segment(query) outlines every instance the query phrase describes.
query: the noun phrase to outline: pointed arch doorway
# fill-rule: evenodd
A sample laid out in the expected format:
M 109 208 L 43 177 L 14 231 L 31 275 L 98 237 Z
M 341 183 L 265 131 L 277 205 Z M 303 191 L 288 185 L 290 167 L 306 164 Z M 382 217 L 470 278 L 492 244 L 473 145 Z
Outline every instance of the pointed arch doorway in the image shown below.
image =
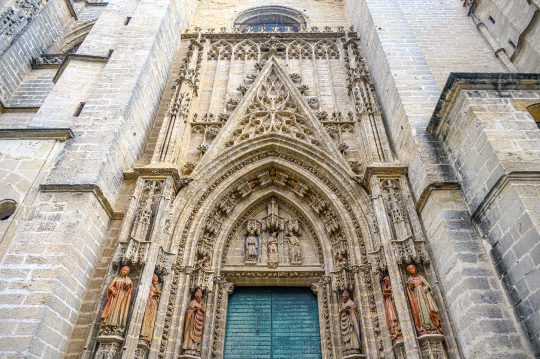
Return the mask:
M 317 298 L 308 287 L 238 287 L 230 298 L 228 306 L 223 359 L 318 359 L 322 358 L 321 347 Z

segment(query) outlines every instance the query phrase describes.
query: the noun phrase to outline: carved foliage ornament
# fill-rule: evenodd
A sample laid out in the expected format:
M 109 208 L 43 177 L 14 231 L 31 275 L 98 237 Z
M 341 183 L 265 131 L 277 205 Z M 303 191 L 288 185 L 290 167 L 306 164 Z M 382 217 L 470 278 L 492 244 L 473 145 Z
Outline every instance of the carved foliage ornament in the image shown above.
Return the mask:
M 254 95 L 249 101 L 248 107 L 238 120 L 238 124 L 229 140 L 227 141 L 226 146 L 231 146 L 256 137 L 271 133 L 278 133 L 319 147 L 320 140 L 316 136 L 305 115 L 300 112 L 297 101 L 284 85 L 283 80 L 273 69 L 271 72 L 261 84 Z

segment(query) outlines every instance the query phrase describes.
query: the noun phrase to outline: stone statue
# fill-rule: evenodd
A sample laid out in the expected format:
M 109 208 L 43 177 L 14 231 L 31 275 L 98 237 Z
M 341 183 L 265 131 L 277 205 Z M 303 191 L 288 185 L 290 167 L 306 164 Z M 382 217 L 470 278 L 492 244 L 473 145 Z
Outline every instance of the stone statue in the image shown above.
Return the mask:
M 207 256 L 203 256 L 201 259 L 196 262 L 196 268 L 199 268 L 205 271 L 209 271 L 210 270 L 209 257 Z
M 414 319 L 416 330 L 419 336 L 426 334 L 442 334 L 442 330 L 440 324 L 440 318 L 439 311 L 433 296 L 431 287 L 425 278 L 417 273 L 417 269 L 416 266 L 411 264 L 406 268 L 411 275 L 407 281 L 407 292 L 411 309 Z
M 288 239 L 289 243 L 289 254 L 291 263 L 301 263 L 300 244 L 299 240 L 295 235 L 291 233 L 291 235 Z
M 401 337 L 401 330 L 398 317 L 394 299 L 392 291 L 392 287 L 389 276 L 383 277 L 383 282 L 385 286 L 383 293 L 385 297 L 384 301 L 385 307 L 386 319 L 387 327 L 389 331 L 391 338 L 393 342 Z
M 120 275 L 111 282 L 108 287 L 105 307 L 101 315 L 102 327 L 101 332 L 105 331 L 107 332 L 122 333 L 126 325 L 128 312 L 132 295 L 133 285 L 131 279 L 126 275 L 131 271 L 128 266 L 121 267 Z
M 254 231 L 252 230 L 251 230 L 246 238 L 245 243 L 245 261 L 248 262 L 255 262 L 257 261 L 258 251 L 258 241 Z
M 184 330 L 184 339 L 183 346 L 184 354 L 195 355 L 199 356 L 204 328 L 205 316 L 205 309 L 202 300 L 203 295 L 201 290 L 199 288 L 195 294 L 195 299 L 191 301 L 187 309 Z
M 348 262 L 346 258 L 340 253 L 339 253 L 335 255 L 336 265 L 336 270 L 340 270 L 343 268 L 348 268 Z
M 268 267 L 274 268 L 277 267 L 278 261 L 279 263 L 278 245 L 278 241 L 275 232 L 272 232 L 268 240 Z
M 342 301 L 339 312 L 341 321 L 340 325 L 345 355 L 357 353 L 360 353 L 360 336 L 359 315 L 355 303 L 350 298 L 348 291 L 345 290 L 342 295 Z
M 152 279 L 152 283 L 150 288 L 141 329 L 140 338 L 149 346 L 153 336 L 154 326 L 158 308 L 160 293 L 158 289 L 158 277 L 155 273 Z

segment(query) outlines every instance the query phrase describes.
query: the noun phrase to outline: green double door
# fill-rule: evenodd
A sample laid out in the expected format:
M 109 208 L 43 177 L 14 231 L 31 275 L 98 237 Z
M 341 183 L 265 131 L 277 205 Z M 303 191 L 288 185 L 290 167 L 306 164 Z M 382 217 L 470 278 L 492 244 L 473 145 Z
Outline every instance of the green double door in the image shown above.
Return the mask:
M 299 287 L 237 287 L 229 299 L 224 350 L 224 359 L 321 359 L 321 353 L 317 298 L 309 288 Z

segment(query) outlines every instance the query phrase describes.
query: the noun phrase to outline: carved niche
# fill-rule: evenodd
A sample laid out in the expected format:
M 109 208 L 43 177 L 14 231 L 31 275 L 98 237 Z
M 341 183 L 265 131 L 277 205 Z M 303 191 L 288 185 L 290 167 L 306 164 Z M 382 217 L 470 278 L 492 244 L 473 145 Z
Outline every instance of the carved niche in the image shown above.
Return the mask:
M 314 231 L 304 218 L 300 219 L 294 207 L 272 196 L 272 198 L 266 200 L 265 205 L 261 205 L 255 213 L 251 213 L 250 217 L 244 220 L 233 239 L 224 266 L 257 266 L 273 268 L 280 266 L 320 266 L 320 260 L 317 246 L 314 242 Z

